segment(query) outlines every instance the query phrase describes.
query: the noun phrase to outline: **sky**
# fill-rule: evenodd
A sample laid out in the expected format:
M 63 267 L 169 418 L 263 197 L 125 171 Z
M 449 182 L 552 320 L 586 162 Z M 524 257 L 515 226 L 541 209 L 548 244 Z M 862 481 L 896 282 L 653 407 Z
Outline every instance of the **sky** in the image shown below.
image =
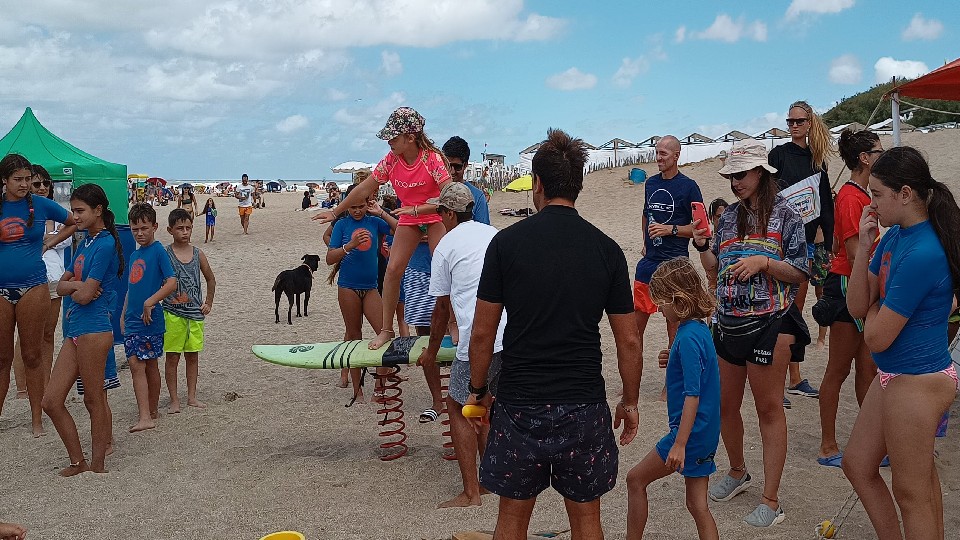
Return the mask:
M 238 179 L 243 172 L 260 179 L 344 179 L 329 169 L 349 159 L 376 163 L 390 148 L 375 136 L 395 107 L 413 106 L 426 118 L 426 133 L 440 146 L 453 134 L 467 139 L 475 160 L 485 151 L 507 155 L 507 163 L 517 162 L 518 151 L 543 139 L 548 127 L 558 127 L 597 146 L 616 137 L 637 142 L 653 135 L 701 133 L 714 138 L 735 128 L 753 134 L 784 125 L 788 104 L 802 98 L 824 113 L 835 102 L 894 76 L 918 76 L 960 56 L 960 10 L 952 0 L 877 1 L 851 0 L 747 0 L 735 2 L 575 2 L 563 0 L 168 0 L 161 2 L 118 2 L 111 0 L 11 0 L 0 19 L 0 134 L 7 132 L 29 105 L 47 128 L 82 149 L 107 160 L 128 164 L 128 171 L 182 180 Z

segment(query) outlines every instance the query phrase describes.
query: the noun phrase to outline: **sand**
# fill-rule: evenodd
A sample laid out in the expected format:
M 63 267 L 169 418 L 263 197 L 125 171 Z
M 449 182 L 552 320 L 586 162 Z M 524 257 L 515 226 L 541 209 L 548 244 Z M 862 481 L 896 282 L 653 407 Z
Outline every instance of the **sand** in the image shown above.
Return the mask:
M 351 393 L 336 387 L 338 373 L 285 368 L 261 362 L 248 351 L 253 343 L 294 343 L 335 340 L 343 333 L 334 287 L 325 284 L 326 269 L 318 273 L 309 317 L 294 319 L 294 325 L 274 324 L 271 284 L 279 271 L 297 266 L 303 253 L 323 253 L 320 227 L 299 211 L 300 194 L 267 194 L 268 207 L 253 213 L 250 236 L 241 236 L 234 200 L 220 197 L 216 242 L 203 245 L 202 220 L 194 234 L 195 243 L 205 251 L 218 279 L 218 294 L 208 321 L 206 350 L 202 353 L 199 397 L 209 405 L 203 410 L 186 407 L 181 415 L 162 415 L 156 429 L 132 435 L 125 430 L 136 421 L 136 409 L 129 371 L 120 372 L 124 387 L 110 393 L 117 452 L 107 460 L 109 475 L 85 474 L 62 480 L 56 472 L 68 463 L 65 450 L 47 419 L 47 437 L 30 438 L 28 403 L 9 394 L 0 423 L 0 518 L 25 524 L 33 539 L 153 538 L 254 539 L 273 531 L 296 529 L 312 539 L 447 539 L 456 530 L 494 528 L 497 498 L 487 495 L 481 508 L 437 510 L 435 505 L 461 490 L 456 463 L 443 460 L 440 423 L 418 424 L 415 417 L 430 402 L 422 374 L 418 368 L 404 369 L 410 380 L 403 383 L 409 454 L 394 462 L 377 459 L 377 416 L 372 405 L 344 407 Z M 754 488 L 728 503 L 710 503 L 723 538 L 807 539 L 821 520 L 833 516 L 852 489 L 839 469 L 818 466 L 815 461 L 819 440 L 818 401 L 792 395 L 793 409 L 788 411 L 789 450 L 780 498 L 787 517 L 785 523 L 764 532 L 748 528 L 740 519 L 758 504 L 762 471 L 756 415 L 749 392 L 744 404 L 747 462 L 755 480 Z M 620 483 L 602 502 L 602 519 L 608 539 L 624 537 L 626 505 L 625 476 L 666 430 L 666 406 L 656 399 L 664 377 L 653 358 L 666 343 L 664 319 L 654 316 L 646 333 L 647 355 L 642 386 L 640 435 L 620 455 Z M 631 267 L 639 260 L 639 223 L 643 188 L 623 186 L 628 167 L 591 173 L 578 203 L 580 212 L 621 244 Z M 686 539 L 695 537 L 694 523 L 684 509 L 682 480 L 674 475 L 651 486 L 650 539 Z M 942 481 L 948 539 L 960 532 L 960 406 L 954 404 L 949 438 L 938 441 L 938 465 Z M 960 194 L 960 130 L 927 134 L 905 134 L 905 142 L 924 149 L 932 163 L 934 174 Z M 530 530 L 561 530 L 567 527 L 561 497 L 549 489 L 539 498 Z M 705 200 L 731 197 L 727 183 L 715 173 L 720 163 L 710 160 L 681 168 L 700 183 Z M 843 390 L 837 427 L 842 447 L 858 412 L 850 380 Z M 607 390 L 612 404 L 619 386 L 610 328 L 602 324 Z M 843 525 L 842 538 L 871 538 L 873 529 L 859 506 Z M 525 206 L 525 195 L 496 193 L 491 206 L 495 226 L 502 228 L 518 221 L 495 214 L 498 208 Z M 810 347 L 802 373 L 819 387 L 826 361 L 826 350 Z M 69 402 L 89 453 L 89 421 L 81 401 Z M 721 469 L 728 464 L 721 444 L 717 461 Z M 813 303 L 812 290 L 805 316 L 815 331 L 809 308 Z M 832 178 L 840 169 L 838 159 L 831 162 Z M 162 227 L 157 239 L 171 241 Z M 163 387 L 161 412 L 168 401 Z M 163 221 L 170 208 L 160 208 Z

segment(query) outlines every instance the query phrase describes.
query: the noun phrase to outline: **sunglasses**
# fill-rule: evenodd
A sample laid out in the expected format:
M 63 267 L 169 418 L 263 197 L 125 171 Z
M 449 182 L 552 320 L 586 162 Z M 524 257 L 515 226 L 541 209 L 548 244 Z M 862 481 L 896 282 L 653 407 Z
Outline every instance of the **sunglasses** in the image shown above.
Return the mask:
M 751 170 L 745 170 L 747 171 L 743 171 L 735 173 L 730 174 L 730 178 L 733 180 L 739 181 L 743 180 L 750 171 Z
M 795 126 L 803 125 L 807 120 L 807 118 L 788 118 L 786 120 L 786 124 L 789 126 L 797 125 Z
M 455 171 L 459 172 L 463 170 L 465 168 L 465 164 L 461 163 L 449 163 L 450 168 L 451 168 Z
M 40 188 L 41 186 L 50 187 L 52 184 L 52 182 L 47 180 L 43 180 L 41 181 L 36 181 L 32 182 L 32 186 L 35 188 Z

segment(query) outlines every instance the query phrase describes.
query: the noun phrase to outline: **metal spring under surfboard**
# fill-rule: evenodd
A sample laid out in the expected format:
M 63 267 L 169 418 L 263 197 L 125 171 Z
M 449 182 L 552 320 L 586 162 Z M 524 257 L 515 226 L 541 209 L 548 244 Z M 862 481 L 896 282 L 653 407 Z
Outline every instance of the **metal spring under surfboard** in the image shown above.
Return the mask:
M 407 438 L 405 431 L 404 413 L 402 409 L 403 401 L 401 397 L 402 393 L 400 386 L 401 379 L 399 375 L 400 368 L 396 366 L 388 368 L 390 372 L 386 374 L 377 374 L 373 376 L 383 382 L 383 396 L 380 400 L 380 406 L 376 414 L 382 414 L 383 418 L 377 423 L 380 427 L 379 437 L 386 438 L 379 444 L 380 452 L 380 460 L 385 461 L 391 461 L 406 455 L 408 448 L 405 442 Z
M 440 367 L 440 377 L 441 395 L 443 402 L 443 408 L 440 412 L 441 422 L 445 429 L 442 434 L 444 441 L 442 446 L 443 450 L 442 457 L 446 460 L 457 460 L 457 458 L 451 433 L 449 413 L 447 405 L 447 400 L 450 374 L 447 366 Z

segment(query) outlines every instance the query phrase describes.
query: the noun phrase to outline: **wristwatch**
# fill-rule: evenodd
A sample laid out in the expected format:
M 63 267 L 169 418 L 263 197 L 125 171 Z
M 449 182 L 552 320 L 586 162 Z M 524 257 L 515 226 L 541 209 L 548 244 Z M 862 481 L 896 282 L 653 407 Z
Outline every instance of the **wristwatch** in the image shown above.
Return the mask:
M 488 387 L 486 384 L 478 388 L 472 386 L 472 382 L 468 382 L 468 390 L 470 394 L 476 395 L 477 399 L 482 399 L 486 395 L 488 391 Z
M 677 225 L 673 225 L 672 231 L 672 235 L 675 236 L 679 235 L 678 234 L 678 227 Z

